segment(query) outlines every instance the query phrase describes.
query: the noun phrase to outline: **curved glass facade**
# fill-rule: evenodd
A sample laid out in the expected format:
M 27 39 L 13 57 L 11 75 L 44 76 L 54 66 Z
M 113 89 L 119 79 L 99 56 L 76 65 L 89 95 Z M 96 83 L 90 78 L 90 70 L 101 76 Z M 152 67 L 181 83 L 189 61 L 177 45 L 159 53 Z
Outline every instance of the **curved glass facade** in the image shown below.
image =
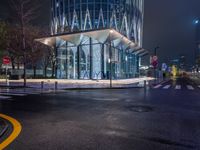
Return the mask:
M 52 0 L 52 24 L 51 26 L 52 34 L 64 33 L 68 32 L 88 30 L 92 29 L 111 28 L 115 29 L 129 38 L 141 46 L 142 46 L 143 19 L 143 14 L 144 0 Z
M 56 35 L 73 34 L 67 38 L 56 38 L 57 66 L 57 78 L 72 79 L 108 79 L 111 77 L 114 79 L 132 78 L 137 76 L 139 71 L 138 66 L 139 68 L 140 57 L 139 53 L 135 52 L 128 44 L 123 45 L 122 42 L 125 38 L 135 43 L 135 49 L 142 46 L 143 24 L 143 12 L 144 0 L 52 0 L 51 17 L 52 15 L 51 26 L 51 32 L 54 37 Z M 112 29 L 125 37 L 123 38 L 113 38 L 112 40 L 108 40 L 111 34 L 104 36 L 108 33 L 102 29 Z M 87 32 L 88 31 L 93 31 L 91 33 L 96 35 L 74 34 L 75 33 Z M 103 30 L 97 36 L 94 32 L 95 31 Z

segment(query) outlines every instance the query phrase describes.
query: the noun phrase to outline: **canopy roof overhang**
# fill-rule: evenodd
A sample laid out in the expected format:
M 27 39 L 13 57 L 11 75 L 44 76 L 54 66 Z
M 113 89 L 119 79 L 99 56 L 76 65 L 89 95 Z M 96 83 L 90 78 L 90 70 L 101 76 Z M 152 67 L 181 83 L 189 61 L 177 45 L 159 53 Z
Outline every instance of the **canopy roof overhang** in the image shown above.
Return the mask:
M 56 46 L 56 43 L 58 39 L 72 43 L 74 46 L 78 46 L 85 42 L 84 41 L 85 37 L 88 37 L 93 39 L 103 44 L 107 43 L 111 43 L 113 47 L 117 47 L 122 46 L 124 50 L 128 50 L 133 53 L 137 55 L 142 57 L 144 55 L 140 55 L 144 53 L 145 55 L 148 54 L 148 51 L 140 47 L 134 42 L 130 40 L 125 36 L 120 33 L 114 29 L 97 29 L 95 30 L 90 30 L 78 32 L 69 33 L 59 34 L 47 37 L 36 39 L 35 41 L 42 43 L 48 46 L 52 47 Z

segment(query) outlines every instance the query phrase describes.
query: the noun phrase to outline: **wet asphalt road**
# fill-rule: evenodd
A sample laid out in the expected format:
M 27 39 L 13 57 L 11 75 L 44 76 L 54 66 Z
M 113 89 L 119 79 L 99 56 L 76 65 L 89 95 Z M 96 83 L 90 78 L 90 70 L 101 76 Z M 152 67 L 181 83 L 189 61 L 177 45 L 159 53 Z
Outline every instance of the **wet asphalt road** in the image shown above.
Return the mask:
M 0 100 L 0 111 L 17 119 L 22 123 L 22 131 L 20 135 L 6 150 L 200 150 L 200 88 L 184 79 L 172 80 L 162 85 L 162 87 L 156 89 L 152 88 L 142 89 L 144 88 L 126 89 L 104 90 L 97 90 L 67 91 L 64 93 L 36 95 L 30 95 L 22 97 L 15 96 L 10 100 Z M 186 85 L 191 85 L 195 88 L 192 90 L 188 90 Z M 176 85 L 181 85 L 182 88 L 178 90 L 175 89 Z M 167 89 L 161 88 L 169 84 L 171 87 Z

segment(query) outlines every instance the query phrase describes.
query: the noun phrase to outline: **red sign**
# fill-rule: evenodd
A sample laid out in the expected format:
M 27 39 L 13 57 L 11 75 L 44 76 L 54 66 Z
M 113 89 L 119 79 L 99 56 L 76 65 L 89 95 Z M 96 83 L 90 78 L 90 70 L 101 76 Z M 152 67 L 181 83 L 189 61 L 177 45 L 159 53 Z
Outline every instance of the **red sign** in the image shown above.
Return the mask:
M 156 62 L 155 60 L 152 64 L 154 68 L 156 68 L 158 64 L 157 60 Z
M 151 59 L 151 64 L 155 69 L 158 65 L 158 57 L 156 56 L 152 56 Z
M 6 56 L 4 56 L 3 59 L 3 64 L 7 65 L 10 64 L 10 57 Z

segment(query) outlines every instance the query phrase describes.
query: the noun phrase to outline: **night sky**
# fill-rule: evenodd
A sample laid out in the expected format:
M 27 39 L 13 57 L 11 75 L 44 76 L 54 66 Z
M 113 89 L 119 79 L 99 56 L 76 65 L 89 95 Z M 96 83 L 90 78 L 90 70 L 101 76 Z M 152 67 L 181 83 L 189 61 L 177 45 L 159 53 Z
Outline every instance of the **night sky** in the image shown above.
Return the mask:
M 153 53 L 154 47 L 159 46 L 158 54 L 160 62 L 168 62 L 172 59 L 175 59 L 179 57 L 179 55 L 185 55 L 187 63 L 192 64 L 194 56 L 195 42 L 195 27 L 193 21 L 196 17 L 200 17 L 200 0 L 145 0 L 145 4 L 144 35 L 144 42 L 143 47 Z M 37 21 L 35 21 L 36 23 L 40 21 L 43 26 L 45 25 L 49 28 L 49 22 L 50 14 L 48 9 L 50 0 L 42 0 L 41 12 L 42 12 Z M 4 19 L 9 17 L 8 0 L 1 0 L 0 5 L 0 18 Z M 148 63 L 150 59 L 146 59 Z

